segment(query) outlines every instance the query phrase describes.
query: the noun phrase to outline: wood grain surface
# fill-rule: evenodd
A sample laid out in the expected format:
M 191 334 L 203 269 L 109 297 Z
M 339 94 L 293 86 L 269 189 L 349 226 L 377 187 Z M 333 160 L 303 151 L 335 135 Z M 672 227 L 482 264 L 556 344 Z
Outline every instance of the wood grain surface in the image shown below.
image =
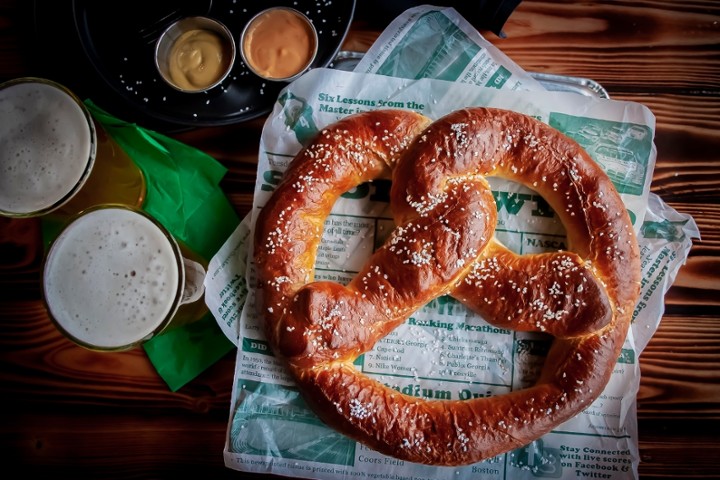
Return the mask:
M 596 2 L 523 0 L 504 26 L 505 38 L 480 32 L 524 69 L 594 79 L 606 88 L 612 98 L 642 103 L 656 115 L 657 162 L 651 190 L 678 211 L 694 216 L 702 237 L 695 244 L 666 297 L 666 308 L 659 328 L 640 358 L 642 378 L 637 401 L 642 478 L 720 478 L 720 1 L 657 0 Z M 169 391 L 141 350 L 107 355 L 82 350 L 62 338 L 48 319 L 41 300 L 39 283 L 42 254 L 38 224 L 36 220 L 0 220 L 0 453 L 5 471 L 14 467 L 24 475 L 69 476 L 73 478 L 171 478 L 184 474 L 201 474 L 207 478 L 248 478 L 224 467 L 222 458 L 234 368 L 233 351 L 176 393 Z M 251 209 L 258 145 L 264 118 L 244 123 L 172 133 L 173 137 L 210 154 L 230 170 L 221 184 L 240 216 Z M 38 72 L 29 43 L 32 35 L 29 1 L 0 0 L 0 81 Z M 342 49 L 365 52 L 380 34 L 375 22 L 357 15 Z

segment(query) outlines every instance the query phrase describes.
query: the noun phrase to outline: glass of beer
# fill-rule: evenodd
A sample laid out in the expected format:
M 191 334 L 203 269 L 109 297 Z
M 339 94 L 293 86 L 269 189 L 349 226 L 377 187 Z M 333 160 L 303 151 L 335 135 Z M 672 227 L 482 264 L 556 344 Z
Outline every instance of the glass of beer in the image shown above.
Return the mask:
M 50 317 L 61 332 L 75 343 L 90 350 L 108 352 L 129 350 L 169 329 L 198 320 L 208 312 L 204 300 L 204 280 L 207 262 L 178 241 L 154 218 L 140 209 L 121 205 L 98 205 L 85 210 L 71 219 L 51 244 L 45 259 L 43 271 L 43 298 Z
M 32 77 L 23 77 L 0 84 L 0 200 L 0 215 L 11 217 L 34 217 L 54 212 L 67 217 L 91 205 L 113 202 L 136 206 L 142 205 L 146 191 L 145 180 L 141 170 L 92 117 L 85 105 L 66 87 L 50 80 Z

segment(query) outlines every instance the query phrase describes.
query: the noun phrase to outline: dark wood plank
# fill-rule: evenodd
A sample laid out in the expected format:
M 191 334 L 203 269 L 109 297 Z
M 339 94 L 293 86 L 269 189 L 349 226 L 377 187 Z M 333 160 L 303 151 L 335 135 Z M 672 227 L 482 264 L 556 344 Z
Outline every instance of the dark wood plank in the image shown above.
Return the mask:
M 720 52 L 717 47 L 719 26 L 720 4 L 712 1 L 675 2 L 653 1 L 636 2 L 622 1 L 592 3 L 572 2 L 525 2 L 521 3 L 508 21 L 505 28 L 507 38 L 503 40 L 490 39 L 525 69 L 575 76 L 582 76 L 596 80 L 612 91 L 672 93 L 705 91 L 716 95 L 720 87 L 720 73 L 717 68 Z
M 698 419 L 720 421 L 720 403 L 717 394 L 720 389 L 720 360 L 717 355 L 720 350 L 720 330 L 717 318 L 705 317 L 671 316 L 665 315 L 652 340 L 640 357 L 642 382 L 638 396 L 638 409 L 642 418 L 656 417 Z

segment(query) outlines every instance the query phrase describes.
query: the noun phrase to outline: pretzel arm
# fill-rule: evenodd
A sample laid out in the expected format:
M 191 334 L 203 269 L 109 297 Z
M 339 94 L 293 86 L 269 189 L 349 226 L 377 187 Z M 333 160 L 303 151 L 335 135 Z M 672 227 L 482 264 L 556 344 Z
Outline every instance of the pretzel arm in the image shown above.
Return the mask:
M 314 279 L 314 267 L 318 246 L 321 240 L 325 220 L 339 196 L 364 182 L 388 174 L 410 142 L 430 121 L 417 113 L 395 110 L 384 110 L 371 116 L 366 114 L 346 118 L 326 128 L 297 155 L 284 174 L 280 183 L 260 212 L 255 224 L 254 243 L 254 259 L 258 272 L 258 280 L 271 343 L 278 335 L 280 327 L 274 319 L 285 311 L 294 294 L 304 285 Z
M 558 419 L 548 415 L 544 405 L 562 404 L 567 399 L 562 388 L 549 383 L 526 390 L 500 396 L 462 401 L 424 400 L 402 394 L 368 377 L 359 377 L 353 365 L 346 363 L 332 363 L 323 368 L 308 369 L 297 371 L 297 382 L 301 389 L 320 393 L 308 397 L 308 402 L 323 420 L 345 434 L 387 455 L 415 462 L 436 465 L 460 465 L 476 462 L 480 458 L 490 458 L 507 450 L 525 445 L 528 438 L 535 438 L 552 428 Z
M 307 368 L 340 359 L 352 361 L 360 354 L 372 348 L 377 341 L 406 320 L 411 313 L 435 298 L 446 293 L 452 285 L 466 275 L 489 241 L 496 218 L 493 197 L 485 182 L 479 181 L 480 188 L 476 185 L 466 189 L 461 185 L 454 185 L 449 189 L 445 203 L 438 206 L 442 213 L 436 217 L 419 217 L 397 228 L 386 244 L 375 252 L 347 287 L 331 282 L 313 282 L 300 289 L 280 322 L 279 350 L 294 367 Z
M 584 261 L 574 252 L 561 252 L 527 255 L 518 255 L 494 241 L 485 251 L 483 257 L 475 263 L 471 271 L 452 292 L 452 296 L 479 314 L 490 323 L 498 327 L 522 331 L 546 332 L 558 338 L 589 334 L 607 325 L 612 320 L 612 309 L 603 286 Z

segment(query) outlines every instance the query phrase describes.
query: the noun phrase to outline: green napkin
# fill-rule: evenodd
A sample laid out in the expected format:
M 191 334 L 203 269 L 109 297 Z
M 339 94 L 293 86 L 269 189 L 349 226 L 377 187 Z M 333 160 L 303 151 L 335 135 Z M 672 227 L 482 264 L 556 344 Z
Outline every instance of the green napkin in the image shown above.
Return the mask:
M 98 107 L 87 99 L 86 104 L 93 116 L 138 165 L 145 175 L 147 183 L 147 193 L 143 208 L 160 222 L 176 237 L 197 253 L 209 261 L 239 224 L 240 219 L 218 184 L 228 170 L 217 161 L 203 152 L 163 135 L 117 119 Z M 171 330 L 148 341 L 144 348 L 151 362 L 172 391 L 176 391 L 217 361 L 234 347 L 221 331 L 212 314 L 208 314 L 198 322 Z

